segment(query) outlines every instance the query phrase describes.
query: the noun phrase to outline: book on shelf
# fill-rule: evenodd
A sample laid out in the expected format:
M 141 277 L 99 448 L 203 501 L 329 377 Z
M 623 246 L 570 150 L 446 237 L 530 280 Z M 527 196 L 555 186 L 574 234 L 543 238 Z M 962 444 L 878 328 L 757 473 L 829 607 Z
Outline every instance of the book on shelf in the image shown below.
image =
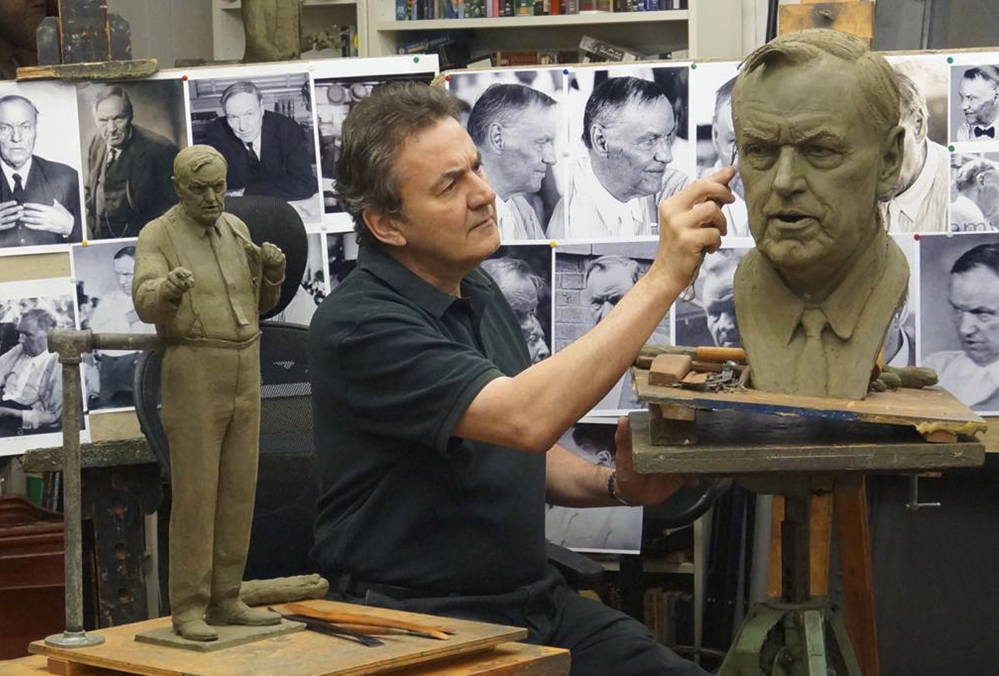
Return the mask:
M 600 61 L 631 62 L 643 60 L 647 57 L 636 51 L 627 48 L 611 44 L 585 35 L 580 38 L 579 48 L 583 55 L 583 63 Z
M 574 63 L 578 63 L 579 57 L 578 52 L 574 50 L 546 50 L 540 51 L 520 50 L 518 51 L 496 51 L 491 56 L 491 65 L 498 67 L 508 67 L 538 65 L 548 65 Z
M 687 8 L 687 0 L 395 0 L 395 21 L 531 16 L 606 12 L 607 13 L 663 11 Z

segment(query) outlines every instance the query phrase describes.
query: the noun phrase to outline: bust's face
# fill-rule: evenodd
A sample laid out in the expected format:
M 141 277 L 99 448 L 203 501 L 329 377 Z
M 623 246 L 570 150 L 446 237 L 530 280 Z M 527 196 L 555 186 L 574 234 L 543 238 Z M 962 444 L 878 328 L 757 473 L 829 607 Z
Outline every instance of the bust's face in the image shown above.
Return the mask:
M 213 225 L 221 215 L 224 207 L 224 198 L 226 186 L 226 166 L 218 160 L 213 160 L 175 181 L 176 190 L 186 213 L 194 220 L 206 226 Z
M 750 74 L 737 90 L 736 117 L 740 165 L 750 217 L 750 229 L 759 249 L 781 272 L 806 273 L 815 279 L 832 278 L 861 246 L 866 244 L 878 226 L 876 215 L 878 193 L 888 189 L 883 178 L 885 134 L 879 134 L 869 119 L 855 69 L 831 56 L 802 65 L 772 64 Z

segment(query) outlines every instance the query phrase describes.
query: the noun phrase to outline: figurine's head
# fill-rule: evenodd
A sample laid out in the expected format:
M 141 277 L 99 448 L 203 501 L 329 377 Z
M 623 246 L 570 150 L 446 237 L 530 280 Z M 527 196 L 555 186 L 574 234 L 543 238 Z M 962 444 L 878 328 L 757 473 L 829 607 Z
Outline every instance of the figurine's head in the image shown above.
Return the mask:
M 903 153 L 904 128 L 900 126 L 899 90 L 892 69 L 884 58 L 871 52 L 861 39 L 833 30 L 813 30 L 783 35 L 748 55 L 733 91 L 733 112 L 741 170 L 752 233 L 758 249 L 782 274 L 819 280 L 834 279 L 857 252 L 869 244 L 881 228 L 877 198 L 889 191 L 899 175 Z
M 194 220 L 206 226 L 214 225 L 223 212 L 226 187 L 227 164 L 225 158 L 213 147 L 205 145 L 194 145 L 183 149 L 177 155 L 174 161 L 173 185 L 186 213 Z

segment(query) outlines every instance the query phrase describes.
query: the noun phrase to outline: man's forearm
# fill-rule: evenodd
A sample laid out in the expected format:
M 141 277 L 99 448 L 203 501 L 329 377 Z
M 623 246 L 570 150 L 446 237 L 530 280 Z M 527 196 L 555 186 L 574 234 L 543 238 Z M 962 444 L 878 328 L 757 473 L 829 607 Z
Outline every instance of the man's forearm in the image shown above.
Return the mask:
M 613 499 L 607 489 L 607 480 L 612 469 L 591 463 L 573 454 L 566 449 L 556 444 L 546 453 L 546 491 L 548 503 L 560 506 L 578 508 L 612 506 L 621 504 Z

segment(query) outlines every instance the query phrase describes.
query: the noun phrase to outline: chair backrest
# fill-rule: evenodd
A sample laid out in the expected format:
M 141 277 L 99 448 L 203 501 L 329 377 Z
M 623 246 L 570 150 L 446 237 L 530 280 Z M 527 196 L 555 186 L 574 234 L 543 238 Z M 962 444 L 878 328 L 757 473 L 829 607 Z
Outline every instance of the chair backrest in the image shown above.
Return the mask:
M 317 494 L 315 471 L 311 395 L 306 348 L 307 328 L 300 325 L 266 321 L 261 323 L 261 415 L 259 469 L 250 546 L 244 579 L 261 579 L 314 572 L 309 555 L 312 546 Z M 170 477 L 169 444 L 160 419 L 160 377 L 161 355 L 157 352 L 146 352 L 140 358 L 135 370 L 135 404 L 141 427 L 167 481 Z

